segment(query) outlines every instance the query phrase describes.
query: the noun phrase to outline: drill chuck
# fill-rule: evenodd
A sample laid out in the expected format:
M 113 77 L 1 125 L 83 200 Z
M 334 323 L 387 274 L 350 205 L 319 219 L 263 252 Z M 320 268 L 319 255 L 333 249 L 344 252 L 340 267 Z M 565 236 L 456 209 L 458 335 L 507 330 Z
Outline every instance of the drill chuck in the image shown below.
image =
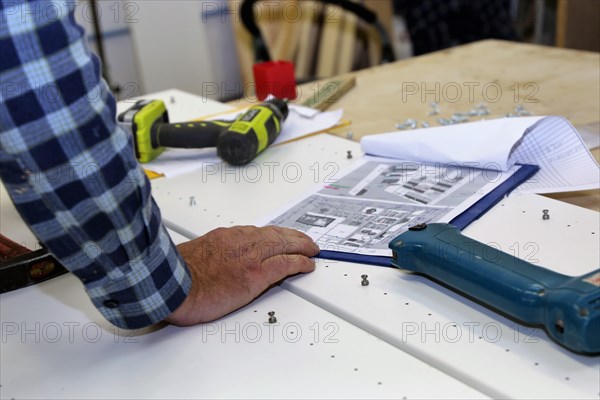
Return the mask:
M 272 144 L 279 135 L 283 121 L 287 118 L 289 112 L 286 101 L 275 98 L 251 108 L 235 120 L 223 134 L 219 138 L 217 144 L 217 151 L 219 156 L 228 163 L 234 165 L 243 165 L 248 163 L 264 150 L 268 146 Z

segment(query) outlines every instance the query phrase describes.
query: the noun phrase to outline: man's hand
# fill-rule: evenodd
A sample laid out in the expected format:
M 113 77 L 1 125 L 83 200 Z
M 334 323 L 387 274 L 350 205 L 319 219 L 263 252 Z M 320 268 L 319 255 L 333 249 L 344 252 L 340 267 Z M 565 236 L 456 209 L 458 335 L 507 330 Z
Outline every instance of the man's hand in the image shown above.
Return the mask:
M 246 305 L 271 285 L 290 275 L 302 272 L 312 272 L 315 267 L 314 261 L 309 258 L 319 253 L 319 247 L 304 233 L 291 229 L 272 226 L 260 228 L 249 226 L 240 226 L 229 228 L 219 228 L 191 241 L 179 245 L 178 250 L 187 264 L 192 276 L 192 286 L 187 298 L 165 321 L 176 325 L 187 326 L 214 320 Z

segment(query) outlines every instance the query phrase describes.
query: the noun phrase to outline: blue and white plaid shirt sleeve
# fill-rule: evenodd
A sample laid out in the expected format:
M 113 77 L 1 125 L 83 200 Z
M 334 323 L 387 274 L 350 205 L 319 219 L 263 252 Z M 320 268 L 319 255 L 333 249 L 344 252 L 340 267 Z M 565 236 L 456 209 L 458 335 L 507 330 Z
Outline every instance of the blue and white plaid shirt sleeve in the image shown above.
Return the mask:
M 114 100 L 101 77 L 98 59 L 87 50 L 83 29 L 74 22 L 74 1 L 16 1 L 0 0 L 0 175 L 19 212 L 38 238 L 54 256 L 82 281 L 93 303 L 108 320 L 117 326 L 132 329 L 150 325 L 164 319 L 183 302 L 191 286 L 190 274 L 161 222 L 159 210 L 151 197 L 150 184 L 135 158 L 131 140 L 116 124 Z

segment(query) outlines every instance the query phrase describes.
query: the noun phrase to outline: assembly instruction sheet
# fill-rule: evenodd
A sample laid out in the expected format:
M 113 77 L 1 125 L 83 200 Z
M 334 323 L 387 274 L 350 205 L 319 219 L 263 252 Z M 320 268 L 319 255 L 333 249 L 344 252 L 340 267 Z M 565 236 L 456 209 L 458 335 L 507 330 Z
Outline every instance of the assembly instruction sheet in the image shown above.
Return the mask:
M 370 155 L 422 162 L 455 163 L 463 165 L 479 166 L 488 169 L 507 170 L 517 164 L 534 164 L 540 167 L 539 172 L 515 190 L 513 194 L 550 193 L 598 189 L 600 182 L 600 168 L 576 129 L 564 118 L 556 116 L 537 117 L 502 118 L 490 120 L 365 136 L 361 140 L 361 145 L 365 153 Z
M 391 256 L 387 243 L 414 224 L 432 222 L 447 222 L 464 211 L 477 201 L 511 176 L 518 167 L 507 172 L 452 166 L 438 165 L 365 157 L 350 170 L 336 180 L 309 193 L 298 202 L 279 211 L 276 216 L 267 218 L 269 224 L 297 229 L 307 234 L 324 250 L 329 250 L 381 256 Z

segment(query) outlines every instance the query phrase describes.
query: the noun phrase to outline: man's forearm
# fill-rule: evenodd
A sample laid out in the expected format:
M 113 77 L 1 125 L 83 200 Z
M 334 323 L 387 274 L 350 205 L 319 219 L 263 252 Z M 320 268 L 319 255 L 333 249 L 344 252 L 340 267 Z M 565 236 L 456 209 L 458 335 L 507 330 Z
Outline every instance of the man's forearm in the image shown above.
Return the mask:
M 72 3 L 52 1 L 53 8 L 64 14 L 56 16 L 44 13 L 43 2 L 9 4 L 0 0 L 0 54 L 0 80 L 3 84 L 0 105 L 0 162 L 2 178 L 18 210 L 36 235 L 62 263 L 82 280 L 94 304 L 107 319 L 118 326 L 133 328 L 149 325 L 165 318 L 183 302 L 191 286 L 190 274 L 161 223 L 160 213 L 150 194 L 150 184 L 135 159 L 130 138 L 116 125 L 114 100 L 100 76 L 99 62 L 87 49 L 82 29 L 74 23 Z

